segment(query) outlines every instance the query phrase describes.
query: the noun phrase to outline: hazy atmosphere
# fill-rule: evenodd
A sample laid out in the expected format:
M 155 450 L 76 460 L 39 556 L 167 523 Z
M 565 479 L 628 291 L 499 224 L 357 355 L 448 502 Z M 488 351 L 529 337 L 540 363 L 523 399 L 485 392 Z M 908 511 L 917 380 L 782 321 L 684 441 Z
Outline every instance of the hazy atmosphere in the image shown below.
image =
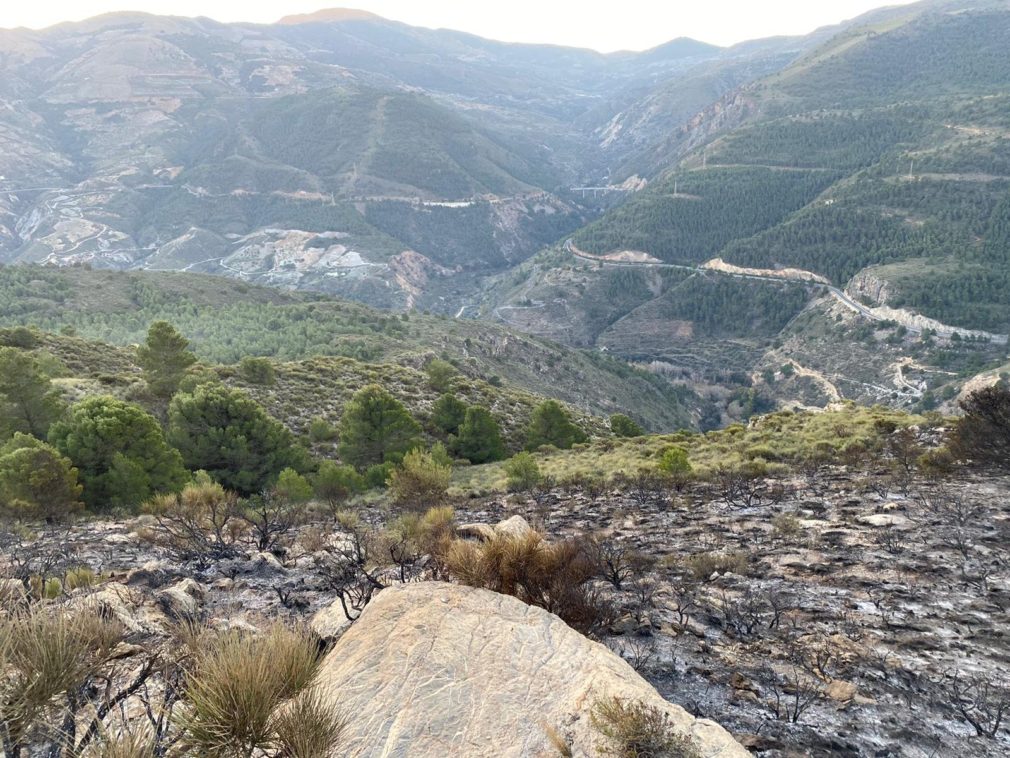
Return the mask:
M 758 37 L 805 34 L 820 26 L 839 22 L 880 5 L 874 0 L 766 0 L 713 0 L 701 3 L 628 0 L 619 4 L 548 0 L 516 0 L 506 3 L 471 2 L 467 0 L 362 0 L 345 7 L 366 10 L 396 21 L 432 28 L 451 28 L 505 41 L 545 43 L 585 47 L 603 51 L 647 49 L 675 37 L 686 36 L 723 46 Z M 224 22 L 270 23 L 288 15 L 313 12 L 327 6 L 312 2 L 273 0 L 250 3 L 231 0 L 89 0 L 4 3 L 0 11 L 0 27 L 24 26 L 38 28 L 109 12 L 138 11 L 164 15 L 205 16 Z
M 0 758 L 998 758 L 1010 748 L 1010 0 L 928 0 L 876 7 L 873 0 L 615 2 L 362 0 L 359 10 L 288 1 L 0 1 Z

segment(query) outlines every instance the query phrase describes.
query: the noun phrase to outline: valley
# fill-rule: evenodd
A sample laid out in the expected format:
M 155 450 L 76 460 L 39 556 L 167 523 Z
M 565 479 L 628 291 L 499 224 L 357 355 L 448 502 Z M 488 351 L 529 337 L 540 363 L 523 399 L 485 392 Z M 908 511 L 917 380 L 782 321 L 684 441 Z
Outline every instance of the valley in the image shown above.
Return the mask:
M 499 42 L 451 29 L 406 25 L 363 10 L 330 9 L 254 24 L 122 11 L 39 29 L 0 28 L 0 755 L 4 758 L 746 758 L 983 758 L 1010 754 L 1010 520 L 1010 8 L 1005 0 L 922 0 L 878 9 L 811 32 L 718 46 L 684 37 L 635 53 Z M 607 24 L 648 24 L 628 8 L 608 9 Z M 526 13 L 519 4 L 478 12 Z
M 766 406 L 828 402 L 805 382 L 737 382 L 728 375 L 760 376 L 791 361 L 832 383 L 843 397 L 899 404 L 958 393 L 965 373 L 1007 364 L 1004 285 L 1007 99 L 999 33 L 1008 20 L 999 3 L 931 0 L 900 10 L 883 9 L 807 36 L 720 48 L 682 39 L 645 53 L 601 55 L 588 51 L 503 45 L 351 14 L 322 15 L 273 26 L 231 25 L 124 13 L 42 32 L 19 30 L 0 38 L 0 52 L 18 74 L 6 84 L 11 105 L 0 126 L 6 151 L 0 171 L 0 262 L 213 274 L 286 289 L 319 292 L 384 308 L 488 319 L 578 348 L 601 349 L 687 386 L 716 407 L 708 416 L 731 421 L 727 399 L 754 390 Z M 873 371 L 841 365 L 794 325 L 829 318 L 845 325 L 844 345 L 870 325 L 887 340 L 890 360 Z M 890 394 L 894 366 L 912 360 L 930 378 L 918 392 Z M 936 87 L 959 43 L 973 34 L 973 70 Z M 954 381 L 916 347 L 924 339 L 947 347 L 957 334 Z M 932 50 L 924 68 L 914 69 L 894 52 L 913 44 Z M 591 302 L 571 287 L 608 290 L 607 302 Z M 733 302 L 717 321 L 698 321 L 700 313 Z M 618 283 L 617 264 L 645 266 Z M 702 282 L 685 302 L 674 294 Z

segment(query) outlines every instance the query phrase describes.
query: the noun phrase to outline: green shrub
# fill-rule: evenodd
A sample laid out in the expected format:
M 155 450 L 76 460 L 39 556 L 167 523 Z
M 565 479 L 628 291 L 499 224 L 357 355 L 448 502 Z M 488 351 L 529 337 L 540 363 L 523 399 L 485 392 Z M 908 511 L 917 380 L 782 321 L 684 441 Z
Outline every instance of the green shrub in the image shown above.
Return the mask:
M 366 487 L 370 489 L 385 489 L 388 481 L 397 465 L 391 462 L 375 464 L 367 468 L 364 473 L 363 477 Z
M 309 501 L 314 494 L 312 486 L 307 479 L 292 468 L 287 468 L 281 471 L 273 488 L 274 495 L 288 503 L 304 503 Z
M 450 468 L 454 465 L 454 461 L 447 450 L 444 444 L 440 442 L 436 442 L 432 447 L 430 451 L 433 461 L 442 466 Z
M 535 458 L 531 453 L 524 451 L 517 454 L 507 461 L 504 465 L 509 490 L 518 492 L 531 490 L 539 484 L 543 479 L 540 468 Z
M 628 438 L 643 436 L 645 432 L 642 427 L 629 417 L 623 414 L 615 414 L 610 417 L 610 424 L 611 430 L 616 436 Z
M 337 431 L 325 418 L 317 417 L 310 422 L 308 429 L 308 435 L 311 442 L 315 443 L 319 443 L 331 441 L 337 438 Z
M 454 366 L 446 361 L 438 359 L 429 362 L 425 368 L 428 378 L 429 386 L 436 391 L 443 393 L 447 392 L 451 389 L 458 372 Z
M 423 509 L 438 505 L 445 497 L 451 477 L 451 468 L 435 460 L 430 452 L 412 450 L 406 454 L 401 465 L 393 470 L 388 479 L 388 487 L 396 503 L 410 506 L 415 509 Z
M 569 449 L 575 444 L 587 441 L 587 435 L 573 422 L 569 413 L 561 404 L 554 400 L 548 400 L 543 402 L 535 409 L 527 431 L 527 450 L 536 450 L 545 445 L 552 445 L 560 449 Z
M 927 477 L 938 479 L 950 476 L 956 471 L 957 465 L 956 458 L 948 447 L 944 446 L 939 448 L 925 452 L 916 461 L 917 468 Z
M 239 376 L 250 384 L 266 386 L 272 386 L 276 380 L 275 370 L 271 361 L 266 358 L 249 356 L 242 359 L 239 365 Z
M 38 333 L 27 327 L 21 326 L 10 328 L 0 330 L 0 346 L 29 350 L 36 348 L 39 343 Z
M 343 466 L 331 461 L 324 461 L 320 466 L 312 481 L 314 495 L 318 498 L 327 502 L 332 508 L 344 502 L 353 495 L 366 489 L 365 478 L 351 466 Z
M 677 446 L 669 446 L 662 451 L 659 463 L 657 467 L 662 473 L 670 475 L 683 475 L 690 474 L 692 470 L 687 451 L 683 447 Z

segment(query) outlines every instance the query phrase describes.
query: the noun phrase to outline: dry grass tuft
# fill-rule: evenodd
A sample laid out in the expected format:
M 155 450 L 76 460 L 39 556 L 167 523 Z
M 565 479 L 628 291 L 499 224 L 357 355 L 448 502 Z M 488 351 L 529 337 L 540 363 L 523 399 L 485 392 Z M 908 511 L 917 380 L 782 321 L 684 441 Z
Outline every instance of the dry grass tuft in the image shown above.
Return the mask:
M 514 596 L 525 602 L 545 609 L 557 615 L 574 628 L 585 633 L 592 633 L 611 621 L 613 617 L 612 607 L 593 589 L 592 581 L 597 574 L 597 566 L 585 544 L 577 539 L 550 543 L 540 533 L 532 531 L 521 535 L 497 535 L 494 539 L 478 544 L 463 540 L 456 540 L 450 544 L 444 559 L 448 573 L 465 584 Z
M 157 754 L 155 742 L 148 730 L 134 731 L 125 730 L 117 734 L 103 734 L 99 740 L 83 754 L 84 758 L 156 758 Z
M 87 613 L 55 613 L 46 607 L 32 606 L 26 610 L 7 617 L 0 617 L 0 723 L 11 745 L 19 745 L 33 726 L 43 722 L 50 706 L 62 695 L 79 687 L 108 661 L 113 650 L 122 639 L 122 630 L 119 625 Z
M 596 747 L 600 755 L 618 758 L 701 758 L 701 754 L 689 737 L 678 733 L 674 728 L 665 712 L 641 702 L 626 701 L 616 697 L 610 697 L 596 702 L 591 714 L 591 720 L 594 727 L 605 739 Z
M 574 754 L 570 741 L 555 728 L 547 724 L 541 724 L 544 731 L 551 746 L 561 758 L 572 758 Z
M 186 747 L 203 756 L 247 756 L 279 743 L 278 721 L 274 716 L 280 706 L 308 688 L 319 665 L 317 642 L 309 633 L 276 625 L 259 637 L 233 632 L 225 632 L 212 639 L 203 638 L 204 648 L 197 653 L 186 683 L 186 692 L 189 708 L 183 719 Z
M 341 715 L 325 705 L 314 690 L 310 689 L 296 698 L 279 712 L 274 719 L 273 725 L 279 744 L 283 746 L 283 755 L 292 758 L 319 758 L 330 755 L 334 746 L 338 744 L 346 725 L 346 721 Z

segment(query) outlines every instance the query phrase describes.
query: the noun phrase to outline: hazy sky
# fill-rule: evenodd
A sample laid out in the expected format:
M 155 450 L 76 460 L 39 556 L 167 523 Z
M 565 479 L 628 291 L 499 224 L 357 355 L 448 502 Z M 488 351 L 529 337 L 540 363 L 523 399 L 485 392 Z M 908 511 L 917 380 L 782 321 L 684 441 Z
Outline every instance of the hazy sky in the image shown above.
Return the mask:
M 648 48 L 678 36 L 687 36 L 722 45 L 765 36 L 806 33 L 819 26 L 838 22 L 884 4 L 903 4 L 911 0 L 626 0 L 603 2 L 573 0 L 348 0 L 345 6 L 365 9 L 394 20 L 422 26 L 454 28 L 505 41 L 542 42 L 589 47 L 604 51 Z M 272 22 L 284 15 L 308 12 L 345 3 L 320 0 L 147 0 L 0 0 L 0 27 L 26 26 L 38 28 L 69 20 L 78 20 L 109 11 L 135 10 L 161 14 L 210 17 L 222 21 Z

